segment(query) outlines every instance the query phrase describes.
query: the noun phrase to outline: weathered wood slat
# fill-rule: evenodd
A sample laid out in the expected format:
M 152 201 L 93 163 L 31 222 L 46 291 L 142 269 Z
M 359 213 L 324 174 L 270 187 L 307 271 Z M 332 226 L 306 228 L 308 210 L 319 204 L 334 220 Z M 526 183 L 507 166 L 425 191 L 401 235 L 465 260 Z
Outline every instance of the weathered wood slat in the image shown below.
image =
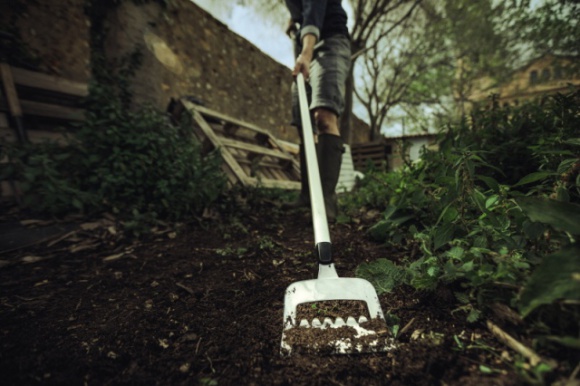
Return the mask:
M 289 161 L 293 160 L 293 157 L 285 153 L 279 152 L 281 151 L 272 150 L 262 147 L 225 138 L 221 138 L 220 140 L 223 145 L 229 147 L 245 150 L 251 153 L 266 155 L 284 160 Z
M 11 68 L 7 63 L 0 63 L 0 69 L 1 79 L 3 84 L 3 88 L 7 102 L 8 111 L 14 116 L 18 117 L 22 116 L 22 111 L 19 103 L 18 96 L 16 91 L 13 77 L 12 73 Z
M 220 148 L 220 144 L 219 140 L 212 130 L 208 123 L 204 119 L 200 113 L 195 109 L 192 103 L 187 101 L 183 101 L 184 106 L 189 109 L 192 114 L 195 121 L 198 125 L 202 131 L 205 136 L 209 139 L 216 148 Z M 234 158 L 227 150 L 221 149 L 221 155 L 227 165 L 231 171 L 243 185 L 246 181 L 246 175 Z
M 299 190 L 301 186 L 300 187 L 300 182 L 290 181 L 282 181 L 265 179 L 261 180 L 257 178 L 252 177 L 247 180 L 254 186 L 262 186 L 266 188 L 279 188 L 293 190 Z
M 267 131 L 254 125 L 232 117 L 226 115 L 207 108 L 202 106 L 193 104 L 187 101 L 187 102 L 191 104 L 191 108 L 193 108 L 198 111 L 204 116 L 205 116 L 221 120 L 240 127 L 254 131 L 258 133 L 262 133 L 266 135 L 270 135 Z
M 14 67 L 12 67 L 12 72 L 15 84 L 20 85 L 47 90 L 79 97 L 86 97 L 88 94 L 88 85 L 84 83 L 76 82 L 54 76 L 36 72 Z
M 20 100 L 21 111 L 26 115 L 39 116 L 43 117 L 60 119 L 70 121 L 83 121 L 85 118 L 85 114 L 83 109 L 76 108 L 44 103 L 24 100 Z M 7 103 L 0 95 L 0 110 L 3 110 L 7 111 Z

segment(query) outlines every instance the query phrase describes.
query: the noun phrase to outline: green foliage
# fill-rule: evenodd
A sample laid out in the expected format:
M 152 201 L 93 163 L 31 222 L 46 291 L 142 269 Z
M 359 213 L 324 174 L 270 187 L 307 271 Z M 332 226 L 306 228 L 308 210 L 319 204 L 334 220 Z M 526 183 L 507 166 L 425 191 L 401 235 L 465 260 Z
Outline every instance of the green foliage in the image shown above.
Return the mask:
M 455 289 L 458 300 L 469 321 L 477 321 L 489 303 L 500 301 L 513 306 L 519 305 L 524 317 L 535 309 L 563 299 L 576 300 L 580 289 L 578 282 L 578 248 L 574 238 L 580 231 L 580 148 L 575 134 L 580 122 L 580 93 L 560 95 L 545 101 L 543 107 L 532 105 L 513 111 L 493 106 L 489 111 L 474 111 L 475 121 L 451 127 L 441 138 L 439 151 L 425 151 L 422 160 L 395 173 L 370 172 L 346 201 L 347 211 L 361 206 L 383 210 L 383 217 L 368 230 L 370 237 L 405 252 L 406 256 L 396 263 L 383 259 L 359 266 L 358 274 L 369 279 L 383 292 L 404 283 L 420 290 L 430 290 L 442 285 L 448 285 Z M 505 288 L 524 288 L 521 296 Z M 510 144 L 519 149 L 513 152 Z
M 111 87 L 92 85 L 87 121 L 75 132 L 75 136 L 64 146 L 52 143 L 25 146 L 5 145 L 13 164 L 1 172 L 2 176 L 20 181 L 26 207 L 33 212 L 55 215 L 81 211 L 87 213 L 110 211 L 127 221 L 128 228 L 139 229 L 139 224 L 153 223 L 158 219 L 181 220 L 190 218 L 215 201 L 225 187 L 225 180 L 220 170 L 219 154 L 214 153 L 202 158 L 199 145 L 195 140 L 190 126 L 186 121 L 180 126 L 173 126 L 166 116 L 150 107 L 144 106 L 133 111 L 123 108 L 120 96 Z
M 506 185 L 526 184 L 532 181 L 521 180 L 525 177 L 539 180 L 547 172 L 556 172 L 559 163 L 577 154 L 578 146 L 568 140 L 577 137 L 577 128 L 580 123 L 577 104 L 580 97 L 577 92 L 569 95 L 560 95 L 544 99 L 541 104 L 535 103 L 526 104 L 518 108 L 500 108 L 494 95 L 491 100 L 492 108 L 473 111 L 470 125 L 464 123 L 460 130 L 462 140 L 464 144 L 476 144 L 485 154 L 487 160 L 499 170 L 488 175 Z M 551 182 L 550 178 L 544 181 Z
M 529 315 L 533 310 L 542 305 L 546 304 L 550 304 L 557 300 L 563 299 L 574 300 L 580 300 L 580 246 L 576 244 L 548 256 L 544 260 L 536 269 L 530 278 L 520 298 L 520 309 L 523 316 Z
M 396 287 L 405 282 L 405 271 L 386 259 L 380 259 L 369 263 L 364 263 L 359 266 L 356 271 L 356 275 L 370 281 L 376 289 L 379 295 L 383 293 L 392 291 Z
M 532 197 L 523 197 L 516 200 L 519 205 L 525 213 L 529 216 L 532 221 L 550 225 L 556 229 L 575 235 L 580 235 L 580 205 L 542 198 Z

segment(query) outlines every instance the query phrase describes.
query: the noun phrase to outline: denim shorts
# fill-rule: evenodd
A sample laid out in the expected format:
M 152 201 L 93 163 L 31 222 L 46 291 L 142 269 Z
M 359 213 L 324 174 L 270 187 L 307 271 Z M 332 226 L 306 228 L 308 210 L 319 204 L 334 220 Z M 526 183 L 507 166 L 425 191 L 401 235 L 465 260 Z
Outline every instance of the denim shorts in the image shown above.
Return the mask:
M 345 94 L 346 82 L 350 66 L 350 59 L 351 53 L 350 42 L 347 37 L 340 35 L 336 35 L 322 40 L 315 45 L 314 49 L 313 58 L 310 69 L 310 79 L 306 86 L 309 102 L 309 106 L 311 110 L 318 108 L 325 108 L 332 111 L 340 116 L 344 109 L 345 103 Z M 300 113 L 297 88 L 295 82 L 292 86 L 292 125 L 301 127 Z

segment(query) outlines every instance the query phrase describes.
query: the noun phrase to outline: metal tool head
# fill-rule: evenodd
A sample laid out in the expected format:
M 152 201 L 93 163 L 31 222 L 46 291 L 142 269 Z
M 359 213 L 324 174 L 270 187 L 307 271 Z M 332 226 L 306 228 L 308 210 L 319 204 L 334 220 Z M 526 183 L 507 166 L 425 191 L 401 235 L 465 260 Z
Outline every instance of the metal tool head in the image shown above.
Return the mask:
M 284 309 L 284 328 L 281 344 L 281 353 L 288 356 L 296 349 L 302 351 L 333 354 L 341 354 L 388 351 L 393 348 L 392 343 L 376 291 L 372 285 L 367 280 L 356 278 L 340 278 L 336 275 L 333 264 L 320 266 L 321 271 L 318 279 L 300 281 L 292 284 L 286 290 Z M 297 309 L 300 304 L 322 302 L 336 300 L 362 301 L 366 303 L 370 320 L 363 316 L 355 315 L 335 319 L 325 318 L 322 322 L 318 319 L 297 321 Z

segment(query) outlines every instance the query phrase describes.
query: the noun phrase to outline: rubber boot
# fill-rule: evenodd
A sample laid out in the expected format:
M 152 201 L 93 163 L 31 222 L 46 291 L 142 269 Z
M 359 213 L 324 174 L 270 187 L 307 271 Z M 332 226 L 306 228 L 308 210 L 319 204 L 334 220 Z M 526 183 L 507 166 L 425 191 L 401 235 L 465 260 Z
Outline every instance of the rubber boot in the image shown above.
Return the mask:
M 338 136 L 327 134 L 321 134 L 318 136 L 317 155 L 319 165 L 321 182 L 324 199 L 327 218 L 329 223 L 335 223 L 338 213 L 338 208 L 336 192 L 336 188 L 340 173 L 342 161 L 342 156 L 345 151 L 342 138 Z
M 309 183 L 308 179 L 306 159 L 304 145 L 300 143 L 299 148 L 300 174 L 301 182 L 301 190 L 299 195 L 296 200 L 282 205 L 283 209 L 289 209 L 310 208 L 310 202 Z

